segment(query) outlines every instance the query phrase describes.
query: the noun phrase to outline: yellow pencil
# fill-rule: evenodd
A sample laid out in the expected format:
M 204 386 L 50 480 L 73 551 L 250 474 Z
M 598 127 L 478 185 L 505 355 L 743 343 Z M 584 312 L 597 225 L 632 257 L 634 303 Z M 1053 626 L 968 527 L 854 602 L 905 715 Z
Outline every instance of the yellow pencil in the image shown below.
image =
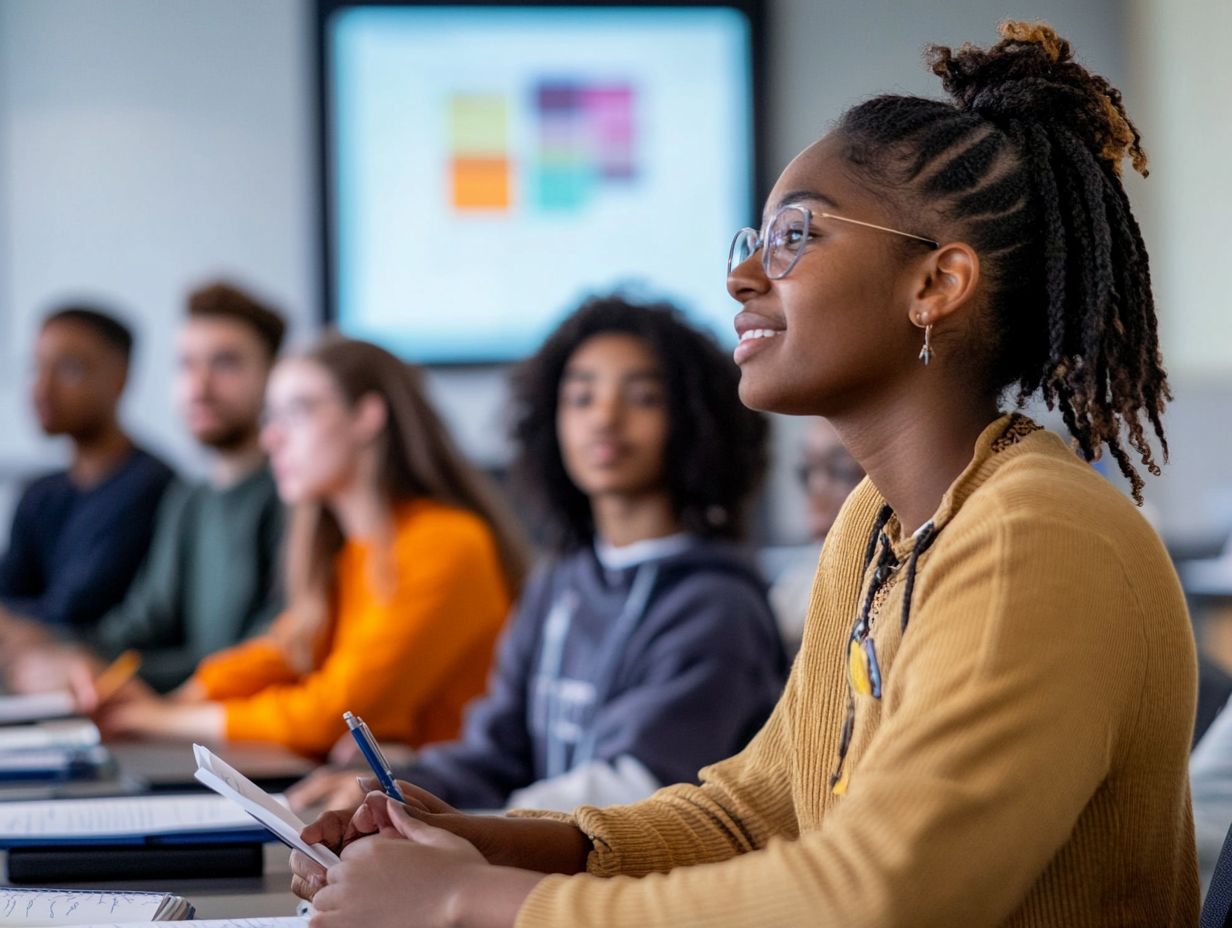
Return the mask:
M 131 649 L 122 653 L 105 669 L 96 677 L 94 684 L 96 695 L 99 703 L 104 702 L 112 697 L 127 683 L 134 677 L 141 665 L 141 655 L 136 651 Z

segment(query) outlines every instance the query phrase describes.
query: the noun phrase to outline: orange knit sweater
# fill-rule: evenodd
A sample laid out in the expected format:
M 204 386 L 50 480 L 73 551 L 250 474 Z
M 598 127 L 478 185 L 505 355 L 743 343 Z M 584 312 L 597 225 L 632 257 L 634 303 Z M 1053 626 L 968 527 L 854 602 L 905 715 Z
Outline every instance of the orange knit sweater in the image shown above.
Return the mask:
M 394 586 L 384 594 L 373 587 L 372 550 L 364 543 L 349 540 L 336 560 L 335 616 L 328 651 L 313 671 L 302 677 L 292 670 L 271 638 L 257 638 L 204 660 L 195 674 L 208 699 L 223 703 L 228 739 L 274 741 L 306 754 L 323 754 L 347 730 L 341 716 L 347 709 L 362 717 L 378 737 L 416 745 L 457 737 L 464 703 L 482 692 L 496 638 L 511 605 L 510 594 L 490 529 L 475 515 L 421 499 L 399 510 L 391 552 Z
M 544 878 L 521 907 L 519 928 L 586 925 L 688 928 L 743 926 L 875 928 L 1195 926 L 1198 893 L 1186 767 L 1196 692 L 1192 634 L 1179 584 L 1160 540 L 1127 500 L 1053 435 L 1003 417 L 983 432 L 972 462 L 945 496 L 933 520 L 941 532 L 919 560 L 908 628 L 900 629 L 906 569 L 895 572 L 885 600 L 875 600 L 872 628 L 884 683 L 881 699 L 858 694 L 844 794 L 830 789 L 848 697 L 848 640 L 874 569 L 860 572 L 875 518 L 884 501 L 867 480 L 852 494 L 823 549 L 801 652 L 783 697 L 768 723 L 742 754 L 703 770 L 702 786 L 674 785 L 631 807 L 578 809 L 573 818 L 594 843 L 587 876 Z M 885 530 L 902 558 L 912 546 L 892 519 Z

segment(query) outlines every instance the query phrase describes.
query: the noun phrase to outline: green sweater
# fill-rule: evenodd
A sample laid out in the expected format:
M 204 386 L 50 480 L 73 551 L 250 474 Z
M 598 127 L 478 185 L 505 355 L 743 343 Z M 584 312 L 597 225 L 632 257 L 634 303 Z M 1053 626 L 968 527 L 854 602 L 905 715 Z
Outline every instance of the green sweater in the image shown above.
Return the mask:
M 109 659 L 132 647 L 142 653 L 141 676 L 160 692 L 170 690 L 188 678 L 202 658 L 230 646 L 264 628 L 281 611 L 282 599 L 278 581 L 278 555 L 285 518 L 269 469 L 264 467 L 238 483 L 220 490 L 207 484 L 175 484 L 163 500 L 147 558 L 123 601 L 107 613 L 83 641 Z

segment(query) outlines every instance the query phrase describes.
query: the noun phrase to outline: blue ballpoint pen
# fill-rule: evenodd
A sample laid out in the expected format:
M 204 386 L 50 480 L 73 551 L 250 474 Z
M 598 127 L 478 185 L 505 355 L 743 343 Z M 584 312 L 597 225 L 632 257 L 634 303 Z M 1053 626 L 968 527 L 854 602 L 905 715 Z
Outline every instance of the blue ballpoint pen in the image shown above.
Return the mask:
M 405 798 L 395 783 L 391 769 L 366 723 L 347 710 L 343 717 L 361 752 L 372 769 L 386 795 L 405 804 Z

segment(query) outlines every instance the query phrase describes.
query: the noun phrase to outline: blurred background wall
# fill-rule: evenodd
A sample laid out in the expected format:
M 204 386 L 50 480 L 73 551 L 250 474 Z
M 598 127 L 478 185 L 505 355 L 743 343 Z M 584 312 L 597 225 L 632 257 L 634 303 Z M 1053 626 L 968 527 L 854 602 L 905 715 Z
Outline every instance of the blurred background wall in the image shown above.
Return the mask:
M 94 296 L 114 301 L 140 329 L 139 356 L 125 417 L 137 434 L 191 471 L 201 463 L 176 421 L 168 388 L 174 364 L 174 339 L 185 289 L 216 274 L 230 275 L 283 307 L 293 321 L 295 342 L 303 343 L 320 329 L 312 8 L 303 0 L 0 0 L 0 483 L 10 499 L 15 478 L 61 460 L 63 449 L 39 435 L 27 410 L 28 349 L 44 309 L 66 296 Z M 1083 61 L 1122 87 L 1152 157 L 1152 178 L 1131 188 L 1153 257 L 1165 352 L 1177 397 L 1169 422 L 1173 463 L 1147 494 L 1163 532 L 1180 543 L 1203 543 L 1232 527 L 1232 328 L 1223 278 L 1232 242 L 1232 194 L 1226 160 L 1232 147 L 1232 63 L 1224 48 L 1232 29 L 1232 6 L 1224 0 L 1086 0 L 1082 3 L 963 0 L 911 4 L 889 0 L 770 0 L 765 112 L 770 177 L 849 104 L 879 91 L 937 94 L 940 86 L 921 64 L 925 43 L 991 42 L 1001 18 L 1045 18 L 1073 41 Z M 486 465 L 502 461 L 501 370 L 434 373 L 432 388 L 465 448 Z M 765 524 L 771 540 L 790 541 L 802 534 L 791 471 L 799 422 L 776 420 L 776 467 L 767 499 Z M 721 286 L 723 255 L 715 255 L 716 286 Z M 0 522 L 8 523 L 0 492 Z

